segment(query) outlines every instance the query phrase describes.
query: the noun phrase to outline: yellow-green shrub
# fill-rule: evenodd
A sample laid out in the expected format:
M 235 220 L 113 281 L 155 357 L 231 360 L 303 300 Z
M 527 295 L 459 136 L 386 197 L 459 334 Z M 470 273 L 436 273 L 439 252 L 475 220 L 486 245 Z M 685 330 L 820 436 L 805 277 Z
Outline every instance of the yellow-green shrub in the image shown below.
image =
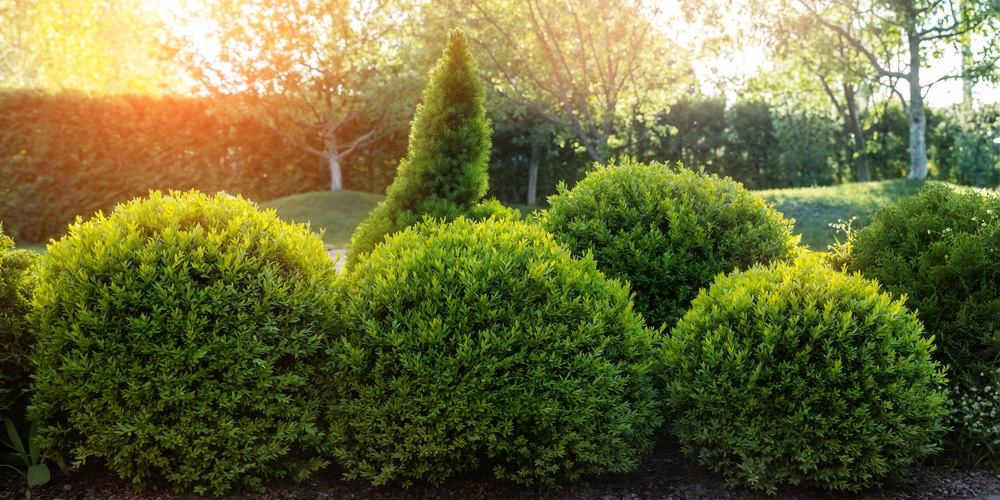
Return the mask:
M 664 345 L 665 376 L 672 426 L 686 454 L 726 476 L 728 481 L 773 493 L 781 484 L 800 484 L 828 489 L 853 491 L 880 483 L 881 479 L 939 450 L 947 416 L 944 373 L 931 357 L 933 345 L 914 314 L 871 281 L 832 270 L 812 259 L 719 276 L 707 291 L 700 293 Z
M 700 288 L 708 286 L 717 273 L 748 268 L 755 264 L 791 259 L 796 255 L 798 238 L 791 235 L 792 223 L 737 182 L 680 168 L 675 170 L 658 163 L 644 164 L 625 159 L 591 172 L 570 191 L 561 185 L 558 194 L 549 198 L 550 208 L 542 217 L 542 225 L 578 256 L 591 252 L 600 269 L 610 277 L 628 281 L 634 294 L 635 306 L 651 326 L 672 325 L 680 318 Z
M 351 477 L 363 477 L 375 484 L 422 481 L 438 484 L 461 472 L 490 471 L 498 478 L 525 484 L 553 485 L 589 474 L 631 471 L 653 444 L 653 434 L 662 419 L 652 370 L 656 332 L 645 328 L 640 316 L 632 311 L 627 288 L 602 276 L 591 259 L 574 259 L 541 228 L 514 221 L 488 219 L 480 224 L 461 217 L 451 224 L 430 220 L 392 236 L 360 262 L 348 276 L 344 307 L 345 335 L 331 349 L 330 386 L 335 394 L 329 414 L 333 453 Z
M 39 341 L 32 358 L 37 369 L 30 417 L 41 424 L 39 431 L 47 446 L 66 452 L 79 463 L 91 456 L 100 458 L 121 477 L 140 484 L 163 479 L 179 490 L 224 492 L 235 486 L 260 487 L 264 481 L 293 471 L 303 475 L 323 464 L 306 453 L 322 441 L 317 422 L 322 404 L 314 386 L 323 337 L 334 314 L 339 279 L 318 237 L 303 226 L 282 223 L 273 212 L 258 212 L 250 202 L 220 194 L 211 198 L 195 192 L 150 193 L 149 199 L 138 199 L 118 206 L 113 213 L 77 223 L 43 256 L 34 316 Z

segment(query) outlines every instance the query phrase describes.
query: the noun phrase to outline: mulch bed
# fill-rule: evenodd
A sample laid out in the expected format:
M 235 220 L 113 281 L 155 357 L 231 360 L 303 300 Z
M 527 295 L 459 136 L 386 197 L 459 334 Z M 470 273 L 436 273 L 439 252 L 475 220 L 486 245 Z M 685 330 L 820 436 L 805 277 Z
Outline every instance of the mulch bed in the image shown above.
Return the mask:
M 1000 493 L 1000 475 L 997 471 L 941 466 L 913 467 L 881 488 L 857 493 L 836 493 L 789 487 L 782 487 L 776 497 L 749 490 L 726 488 L 722 476 L 686 461 L 676 447 L 663 446 L 647 457 L 635 472 L 592 480 L 589 484 L 573 485 L 557 491 L 545 491 L 527 487 L 492 482 L 486 477 L 460 477 L 439 487 L 419 485 L 406 489 L 396 486 L 374 487 L 364 481 L 341 481 L 341 473 L 335 466 L 321 471 L 302 483 L 280 480 L 271 484 L 265 493 L 235 492 L 220 498 L 229 499 L 365 499 L 388 500 L 419 499 L 531 499 L 548 500 L 593 499 L 598 500 L 681 499 L 782 499 L 873 500 L 898 499 L 987 498 Z M 109 500 L 140 499 L 172 499 L 215 498 L 173 493 L 161 486 L 152 486 L 141 493 L 94 461 L 67 476 L 54 467 L 52 481 L 32 491 L 31 499 L 45 500 L 105 499 Z M 25 478 L 10 469 L 0 467 L 0 499 L 22 499 L 26 490 Z

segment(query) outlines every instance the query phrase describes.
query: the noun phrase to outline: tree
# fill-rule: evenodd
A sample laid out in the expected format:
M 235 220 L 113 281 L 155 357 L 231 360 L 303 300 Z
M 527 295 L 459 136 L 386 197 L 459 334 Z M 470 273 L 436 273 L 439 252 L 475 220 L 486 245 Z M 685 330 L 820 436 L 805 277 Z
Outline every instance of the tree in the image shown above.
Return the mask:
M 943 0 L 751 0 L 744 15 L 754 19 L 753 30 L 764 30 L 776 46 L 792 32 L 808 39 L 807 34 L 821 30 L 836 37 L 833 43 L 827 43 L 829 54 L 846 46 L 852 54 L 866 63 L 869 77 L 879 82 L 890 92 L 898 96 L 909 119 L 910 179 L 924 180 L 928 175 L 924 96 L 929 88 L 942 79 L 926 83 L 921 70 L 945 53 L 951 44 L 959 41 L 968 34 L 976 34 L 986 40 L 976 57 L 977 64 L 967 64 L 964 74 L 948 74 L 941 79 L 979 76 L 995 71 L 997 44 L 997 29 L 1000 25 L 1000 4 L 995 0 L 968 0 L 961 3 Z M 689 8 L 697 12 L 720 7 L 719 3 L 686 2 Z M 899 91 L 896 84 L 902 82 L 907 84 L 908 92 Z
M 342 160 L 360 147 L 374 141 L 392 120 L 403 119 L 399 107 L 386 96 L 407 96 L 397 86 L 406 84 L 406 78 L 395 78 L 400 70 L 397 39 L 393 38 L 405 17 L 400 0 L 318 0 L 309 2 L 277 0 L 209 0 L 206 9 L 184 13 L 212 27 L 207 42 L 201 34 L 174 36 L 169 42 L 203 87 L 214 94 L 242 94 L 244 107 L 263 123 L 304 150 L 326 160 L 330 171 L 330 190 L 343 189 Z M 213 56 L 199 52 L 207 43 L 216 45 L 219 53 Z
M 470 50 L 469 42 L 461 30 L 451 30 L 444 53 L 429 75 L 429 80 L 412 124 L 407 155 L 400 163 L 395 181 L 387 190 L 387 196 L 358 228 L 352 238 L 352 245 L 347 256 L 347 268 L 351 269 L 363 255 L 367 254 L 387 236 L 420 221 L 421 216 L 451 219 L 471 213 L 488 189 L 487 173 L 491 146 L 491 130 L 485 108 L 485 86 L 479 75 L 478 65 Z
M 154 22 L 149 12 L 142 10 L 135 2 L 123 0 L 75 0 L 71 2 L 60 0 L 8 0 L 0 3 L 0 17 L 4 22 L 0 27 L 0 88 L 31 88 L 47 90 L 71 89 L 100 94 L 131 93 L 159 93 L 177 91 L 183 87 L 179 66 L 167 60 L 154 37 Z
M 597 162 L 606 163 L 608 158 L 632 146 L 639 138 L 628 136 L 634 121 L 654 120 L 655 112 L 675 97 L 679 88 L 688 88 L 682 81 L 691 76 L 685 67 L 686 57 L 651 23 L 656 11 L 655 3 L 642 0 L 517 0 L 453 0 L 447 3 L 452 17 L 462 19 L 470 26 L 471 36 L 485 57 L 484 66 L 490 87 L 518 105 L 529 109 L 561 129 L 571 131 L 578 144 Z

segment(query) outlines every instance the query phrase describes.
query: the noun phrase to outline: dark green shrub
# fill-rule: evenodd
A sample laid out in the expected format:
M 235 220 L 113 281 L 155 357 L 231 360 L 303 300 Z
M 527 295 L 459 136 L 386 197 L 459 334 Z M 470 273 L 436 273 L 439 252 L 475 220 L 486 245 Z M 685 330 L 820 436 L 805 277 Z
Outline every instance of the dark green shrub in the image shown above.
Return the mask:
M 39 432 L 49 447 L 68 452 L 78 462 L 97 456 L 122 477 L 140 484 L 163 478 L 179 490 L 222 493 L 237 485 L 258 489 L 265 480 L 294 471 L 300 478 L 324 463 L 305 454 L 323 439 L 317 421 L 323 405 L 314 380 L 325 332 L 333 315 L 339 278 L 318 237 L 303 226 L 284 223 L 272 212 L 258 212 L 250 202 L 220 194 L 210 198 L 195 192 L 163 194 L 151 191 L 149 199 L 138 199 L 118 206 L 112 214 L 77 223 L 43 256 L 34 317 L 39 342 L 33 355 L 36 373 L 30 419 L 42 423 Z
M 479 75 L 478 66 L 463 32 L 457 29 L 450 32 L 444 54 L 432 70 L 411 128 L 407 157 L 401 161 L 394 183 L 387 188 L 387 197 L 356 230 L 347 258 L 347 267 L 352 269 L 361 256 L 368 253 L 387 236 L 419 222 L 425 214 L 435 218 L 453 219 L 462 215 L 469 216 L 488 189 L 488 166 L 491 147 L 491 129 L 485 108 L 485 86 Z
M 589 474 L 630 471 L 653 444 L 653 434 L 662 418 L 652 374 L 654 331 L 645 328 L 640 316 L 632 311 L 627 288 L 602 276 L 591 259 L 575 260 L 541 228 L 518 222 L 490 219 L 478 224 L 461 217 L 451 224 L 430 220 L 389 237 L 348 275 L 344 318 L 346 335 L 331 351 L 330 379 L 337 397 L 330 411 L 333 455 L 344 465 L 348 478 L 363 477 L 375 484 L 422 481 L 438 484 L 461 472 L 490 471 L 498 478 L 524 484 L 553 485 Z
M 853 491 L 879 484 L 883 478 L 937 451 L 947 415 L 944 371 L 931 358 L 933 342 L 922 334 L 922 327 L 915 315 L 887 293 L 880 292 L 876 282 L 828 269 L 815 258 L 783 263 L 720 276 L 692 302 L 690 310 L 675 327 L 664 344 L 665 375 L 672 425 L 686 454 L 726 476 L 730 485 L 740 484 L 771 493 L 781 484 L 806 485 L 828 489 Z
M 24 393 L 30 383 L 29 355 L 33 341 L 27 316 L 31 309 L 31 300 L 36 284 L 36 271 L 38 255 L 31 251 L 14 249 L 14 240 L 3 234 L 2 224 L 0 224 L 0 416 L 9 415 L 16 420 L 23 419 L 27 401 Z
M 973 192 L 959 193 L 943 185 L 929 185 L 916 195 L 902 199 L 897 204 L 886 206 L 874 213 L 870 225 L 849 234 L 846 256 L 847 268 L 877 280 L 892 293 L 908 296 L 908 304 L 917 311 L 928 332 L 936 337 L 939 347 L 936 358 L 948 367 L 956 396 L 966 398 L 970 389 L 977 391 L 1000 384 L 997 371 L 1000 366 L 1000 210 L 1000 198 Z M 956 425 L 957 452 L 971 454 L 977 460 L 987 459 L 1000 464 L 1000 458 L 983 447 L 987 441 L 966 434 L 965 424 Z M 965 420 L 971 406 L 958 404 L 959 421 Z M 994 411 L 990 428 L 999 423 Z M 981 420 L 977 410 L 974 419 Z
M 569 247 L 574 255 L 583 255 L 591 251 L 600 269 L 609 276 L 629 281 L 634 294 L 635 307 L 652 326 L 673 325 L 700 289 L 709 285 L 716 274 L 794 257 L 798 238 L 791 235 L 792 221 L 785 219 L 758 196 L 749 192 L 736 182 L 683 169 L 673 170 L 660 163 L 640 164 L 626 159 L 591 172 L 570 191 L 561 185 L 558 194 L 549 198 L 550 208 L 542 217 L 543 226 Z

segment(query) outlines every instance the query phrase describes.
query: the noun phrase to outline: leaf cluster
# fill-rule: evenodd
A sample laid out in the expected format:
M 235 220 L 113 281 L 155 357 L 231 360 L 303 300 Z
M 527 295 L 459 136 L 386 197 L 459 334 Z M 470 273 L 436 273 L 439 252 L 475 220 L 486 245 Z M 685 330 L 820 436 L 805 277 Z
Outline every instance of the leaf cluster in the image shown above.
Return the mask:
M 939 450 L 938 442 L 946 430 L 946 380 L 939 364 L 931 358 L 932 339 L 924 336 L 917 316 L 889 294 L 880 291 L 877 282 L 831 270 L 815 258 L 801 258 L 794 263 L 777 263 L 717 277 L 709 289 L 700 293 L 665 342 L 663 350 L 668 404 L 673 428 L 685 453 L 726 476 L 729 485 L 741 484 L 773 494 L 781 484 L 803 485 L 827 489 L 854 491 L 879 484 L 883 478 Z
M 70 453 L 77 464 L 96 456 L 121 477 L 141 485 L 162 477 L 176 489 L 222 494 L 235 485 L 259 489 L 265 480 L 292 472 L 306 473 L 325 464 L 307 453 L 321 442 L 319 396 L 312 384 L 339 288 L 337 275 L 319 239 L 304 226 L 284 223 L 273 212 L 259 212 L 249 201 L 220 194 L 211 197 L 195 192 L 173 192 L 166 196 L 157 192 L 118 206 L 108 217 L 100 213 L 86 222 L 80 220 L 42 256 L 40 283 L 35 294 L 33 319 L 38 341 L 31 358 L 36 370 L 29 419 L 42 423 L 39 433 L 43 446 Z
M 542 217 L 541 224 L 579 257 L 591 251 L 599 267 L 605 274 L 630 282 L 636 307 L 651 325 L 672 325 L 680 318 L 699 289 L 710 284 L 715 274 L 795 257 L 798 239 L 791 234 L 792 224 L 761 199 L 734 181 L 681 168 L 673 169 L 659 163 L 644 164 L 625 159 L 593 170 L 571 190 L 560 185 L 559 193 L 549 198 L 550 208 Z
M 350 272 L 344 298 L 344 337 L 331 346 L 329 371 L 333 393 L 329 431 L 333 452 L 349 478 L 366 478 L 374 484 L 426 482 L 437 485 L 458 474 L 491 471 L 497 478 L 523 484 L 550 487 L 588 475 L 632 471 L 653 445 L 653 433 L 663 419 L 652 370 L 658 333 L 645 327 L 640 316 L 632 311 L 627 287 L 604 277 L 591 258 L 575 259 L 539 226 L 493 218 L 477 223 L 461 217 L 451 223 L 430 219 L 388 238 Z

